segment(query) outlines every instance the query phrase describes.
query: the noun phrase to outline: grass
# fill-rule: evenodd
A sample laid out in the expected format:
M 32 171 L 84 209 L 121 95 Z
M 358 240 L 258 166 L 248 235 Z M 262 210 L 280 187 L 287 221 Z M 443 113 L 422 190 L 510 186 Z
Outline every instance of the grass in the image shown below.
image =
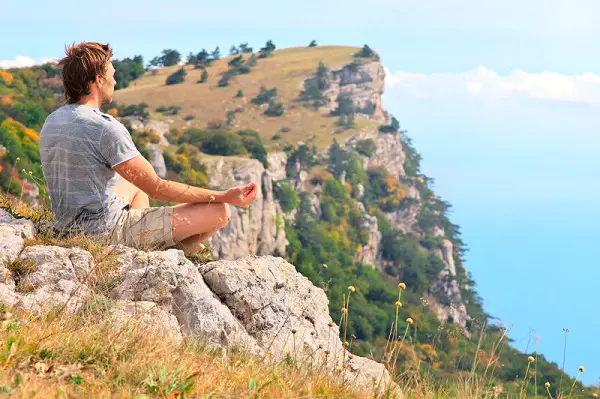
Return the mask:
M 115 101 L 126 105 L 147 102 L 151 111 L 162 105 L 180 105 L 182 109 L 179 115 L 166 117 L 159 113 L 151 112 L 151 119 L 172 119 L 174 128 L 189 127 L 206 128 L 207 123 L 214 121 L 225 121 L 227 112 L 242 107 L 242 112 L 237 113 L 233 125 L 234 129 L 250 128 L 259 131 L 264 142 L 270 151 L 281 149 L 287 144 L 296 144 L 301 141 L 306 141 L 311 135 L 316 135 L 315 145 L 320 149 L 331 143 L 333 137 L 342 140 L 365 128 L 378 126 L 377 122 L 360 118 L 356 120 L 356 127 L 348 130 L 341 130 L 337 125 L 338 118 L 329 116 L 327 110 L 314 110 L 305 107 L 297 101 L 301 91 L 303 79 L 315 73 L 317 67 L 321 59 L 329 68 L 338 68 L 353 61 L 352 55 L 360 49 L 353 47 L 329 46 L 309 48 L 291 48 L 275 51 L 272 57 L 261 59 L 249 74 L 235 76 L 227 87 L 218 87 L 219 74 L 227 70 L 228 57 L 215 62 L 207 68 L 209 75 L 207 82 L 202 84 L 195 83 L 200 79 L 201 70 L 186 65 L 187 75 L 183 83 L 169 86 L 164 85 L 167 76 L 179 68 L 175 66 L 158 69 L 155 74 L 149 72 L 131 84 L 128 88 L 115 92 Z M 261 85 L 269 88 L 276 87 L 280 102 L 284 103 L 285 111 L 283 117 L 265 117 L 263 108 L 250 102 L 259 92 Z M 278 131 L 289 129 L 279 140 L 271 139 Z M 190 115 L 194 118 L 185 122 L 183 115 Z M 243 91 L 244 97 L 236 97 L 239 90 Z
M 209 348 L 198 342 L 178 342 L 161 336 L 134 323 L 119 327 L 110 321 L 108 307 L 89 308 L 80 315 L 52 314 L 37 318 L 3 312 L 3 321 L 0 330 L 0 391 L 9 392 L 18 397 L 160 397 L 164 398 L 203 397 L 315 397 L 366 398 L 371 396 L 368 392 L 356 391 L 333 375 L 287 363 L 264 363 L 242 351 L 233 349 L 219 350 Z
M 86 248 L 94 257 L 94 268 L 86 280 L 95 293 L 79 314 L 70 314 L 61 306 L 42 316 L 26 314 L 0 306 L 0 392 L 20 397 L 95 397 L 172 398 L 195 397 L 334 397 L 345 398 L 390 397 L 356 389 L 335 372 L 333 360 L 341 356 L 342 368 L 346 368 L 356 337 L 348 335 L 348 326 L 351 321 L 350 299 L 358 289 L 350 285 L 344 298 L 339 323 L 344 352 L 328 354 L 325 366 L 309 364 L 290 355 L 275 363 L 265 357 L 259 358 L 244 352 L 243 348 L 213 349 L 193 340 L 177 341 L 163 336 L 132 318 L 124 325 L 117 325 L 110 316 L 113 303 L 109 298 L 109 291 L 119 279 L 117 259 L 104 244 L 84 235 L 61 238 L 42 232 L 32 240 L 27 240 L 25 245 L 53 245 Z M 521 376 L 512 381 L 500 381 L 496 377 L 500 356 L 507 343 L 507 330 L 494 338 L 494 342 L 487 350 L 481 345 L 485 327 L 471 338 L 478 342 L 470 370 L 459 371 L 453 375 L 434 375 L 435 371 L 427 371 L 428 361 L 419 355 L 419 345 L 416 337 L 420 322 L 409 317 L 403 323 L 406 328 L 399 329 L 401 308 L 404 318 L 413 312 L 402 305 L 402 294 L 406 287 L 405 283 L 399 283 L 396 312 L 384 350 L 373 357 L 383 362 L 408 398 L 525 398 L 533 391 L 535 396 L 552 398 L 597 397 L 597 389 L 573 390 L 584 368 L 564 388 L 549 385 L 537 378 L 538 355 L 530 356 Z M 0 203 L 12 214 L 28 215 L 41 223 L 48 210 L 32 208 L 0 194 Z M 17 260 L 6 265 L 16 276 L 32 272 L 34 266 Z M 301 344 L 293 334 L 294 348 Z M 320 348 L 327 354 L 329 348 Z

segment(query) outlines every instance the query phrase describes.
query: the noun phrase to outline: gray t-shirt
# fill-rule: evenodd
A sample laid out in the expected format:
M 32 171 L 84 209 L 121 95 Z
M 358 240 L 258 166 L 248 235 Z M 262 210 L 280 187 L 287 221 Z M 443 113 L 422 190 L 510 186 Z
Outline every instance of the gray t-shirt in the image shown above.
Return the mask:
M 39 143 L 43 173 L 47 183 L 55 220 L 54 228 L 61 231 L 84 231 L 91 234 L 99 234 L 112 229 L 123 210 L 124 205 L 114 192 L 119 175 L 111 168 L 140 154 L 136 148 L 128 131 L 119 121 L 93 107 L 76 104 L 69 104 L 61 107 L 48 116 L 40 133 Z

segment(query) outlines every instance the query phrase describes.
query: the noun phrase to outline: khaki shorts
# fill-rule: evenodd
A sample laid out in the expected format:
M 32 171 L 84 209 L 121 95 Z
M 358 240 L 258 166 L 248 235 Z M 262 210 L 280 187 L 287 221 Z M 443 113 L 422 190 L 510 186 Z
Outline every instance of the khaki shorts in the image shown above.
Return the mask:
M 106 234 L 111 245 L 121 244 L 143 250 L 161 250 L 166 248 L 175 246 L 172 230 L 173 222 L 173 207 L 157 207 L 140 209 L 130 208 L 126 206 L 113 229 Z

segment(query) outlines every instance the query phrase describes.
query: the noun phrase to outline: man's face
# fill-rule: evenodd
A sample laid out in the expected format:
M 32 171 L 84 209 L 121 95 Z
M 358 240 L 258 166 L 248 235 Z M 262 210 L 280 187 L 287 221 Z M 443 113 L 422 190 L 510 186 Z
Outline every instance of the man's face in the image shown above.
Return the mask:
M 100 90 L 102 94 L 102 104 L 110 104 L 112 101 L 114 93 L 114 88 L 116 84 L 116 80 L 114 78 L 115 70 L 112 62 L 109 62 L 104 76 L 99 78 L 99 82 Z

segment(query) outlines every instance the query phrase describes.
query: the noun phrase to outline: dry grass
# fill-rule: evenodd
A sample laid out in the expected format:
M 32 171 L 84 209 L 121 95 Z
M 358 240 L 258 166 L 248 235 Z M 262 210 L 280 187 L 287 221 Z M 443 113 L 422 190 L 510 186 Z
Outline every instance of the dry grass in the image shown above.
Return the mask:
M 89 304 L 85 312 L 78 316 L 62 313 L 36 318 L 24 315 L 14 316 L 3 312 L 0 334 L 0 392 L 11 392 L 16 397 L 67 397 L 96 398 L 121 397 L 162 397 L 166 398 L 193 397 L 270 397 L 277 398 L 294 397 L 343 397 L 364 398 L 373 396 L 366 392 L 356 391 L 331 374 L 285 362 L 275 364 L 263 363 L 257 358 L 240 351 L 211 349 L 197 342 L 179 342 L 162 337 L 151 330 L 141 328 L 133 322 L 120 328 L 109 321 L 110 302 L 104 299 Z
M 167 76 L 180 68 L 175 66 L 158 69 L 155 75 L 149 72 L 126 88 L 115 93 L 115 101 L 125 104 L 147 103 L 153 119 L 173 119 L 172 127 L 191 127 L 206 128 L 208 121 L 225 121 L 227 111 L 243 108 L 242 112 L 237 113 L 233 125 L 235 129 L 248 128 L 258 130 L 270 151 L 280 149 L 287 144 L 296 144 L 301 141 L 307 141 L 311 136 L 316 135 L 315 143 L 319 149 L 329 144 L 334 136 L 339 140 L 348 137 L 360 130 L 378 124 L 372 120 L 356 119 L 356 128 L 341 132 L 336 123 L 338 118 L 329 116 L 327 111 L 309 109 L 297 102 L 305 78 L 315 73 L 320 60 L 329 67 L 338 68 L 352 61 L 352 55 L 360 49 L 354 47 L 325 46 L 312 48 L 290 48 L 274 52 L 273 56 L 259 61 L 249 74 L 235 76 L 227 87 L 218 87 L 219 74 L 227 70 L 227 58 L 217 61 L 207 68 L 209 75 L 208 82 L 196 84 L 202 71 L 187 65 L 187 75 L 184 83 L 168 86 L 164 84 Z M 261 86 L 277 87 L 279 99 L 285 105 L 285 114 L 281 117 L 268 117 L 263 114 L 265 108 L 253 104 L 249 101 L 258 94 Z M 179 115 L 165 117 L 154 110 L 161 105 L 180 105 L 182 109 Z M 281 133 L 282 139 L 274 141 L 270 138 L 284 127 L 291 131 Z M 240 88 L 244 94 L 244 98 L 234 98 Z M 188 122 L 182 119 L 187 115 L 193 115 L 194 119 Z

